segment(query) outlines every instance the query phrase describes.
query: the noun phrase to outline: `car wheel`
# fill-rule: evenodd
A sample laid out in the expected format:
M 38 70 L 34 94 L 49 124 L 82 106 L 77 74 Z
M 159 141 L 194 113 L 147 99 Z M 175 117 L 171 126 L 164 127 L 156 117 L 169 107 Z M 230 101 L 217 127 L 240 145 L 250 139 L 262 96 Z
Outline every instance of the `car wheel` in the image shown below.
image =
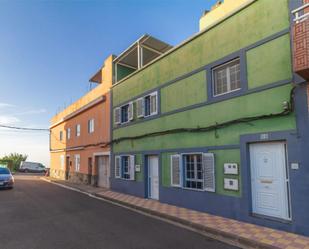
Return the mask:
M 30 171 L 27 169 L 25 169 L 24 172 L 27 173 Z

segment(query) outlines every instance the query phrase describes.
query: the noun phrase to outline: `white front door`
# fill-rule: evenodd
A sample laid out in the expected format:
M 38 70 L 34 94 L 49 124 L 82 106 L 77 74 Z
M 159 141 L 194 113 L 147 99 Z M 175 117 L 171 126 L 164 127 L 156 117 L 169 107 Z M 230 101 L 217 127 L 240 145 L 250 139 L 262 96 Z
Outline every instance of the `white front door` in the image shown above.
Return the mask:
M 149 198 L 157 200 L 159 199 L 159 161 L 157 156 L 149 156 L 148 159 L 148 177 L 149 175 L 148 184 L 148 188 Z
M 96 157 L 97 162 L 98 176 L 98 186 L 100 187 L 109 188 L 109 156 L 100 156 Z
M 256 144 L 251 144 L 250 147 L 251 180 L 252 188 L 252 203 L 253 213 L 273 217 L 284 219 L 290 219 L 288 199 L 288 181 L 286 161 L 286 151 L 284 143 L 258 143 Z

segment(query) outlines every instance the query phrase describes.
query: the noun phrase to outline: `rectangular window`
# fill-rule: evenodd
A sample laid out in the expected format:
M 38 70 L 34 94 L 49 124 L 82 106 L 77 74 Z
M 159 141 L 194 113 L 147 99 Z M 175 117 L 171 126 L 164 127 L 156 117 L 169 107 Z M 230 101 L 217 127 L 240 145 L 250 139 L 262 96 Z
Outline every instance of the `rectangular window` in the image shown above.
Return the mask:
M 130 179 L 130 170 L 129 163 L 130 165 L 129 156 L 123 156 L 121 157 L 122 165 L 122 178 L 125 179 Z
M 77 124 L 76 127 L 76 136 L 79 137 L 81 133 L 81 128 L 80 124 Z
M 176 187 L 182 187 L 191 189 L 196 190 L 204 190 L 210 192 L 215 192 L 216 188 L 215 175 L 215 159 L 213 153 L 200 153 L 196 153 L 188 154 L 177 154 L 171 155 L 171 162 L 170 166 L 171 176 L 171 186 Z
M 125 123 L 129 121 L 129 114 L 128 116 L 129 112 L 129 104 L 126 105 L 121 107 L 121 123 Z
M 150 94 L 136 100 L 137 110 L 137 117 L 140 118 L 146 117 L 158 114 L 158 107 L 157 92 L 154 92 Z
M 133 155 L 123 155 L 119 156 L 115 156 L 115 178 L 120 178 L 130 180 L 135 180 L 135 156 Z
M 115 108 L 114 111 L 114 123 L 118 125 L 126 123 L 133 120 L 134 116 L 134 109 L 133 102 L 130 102 L 120 107 Z
M 94 119 L 90 119 L 89 121 L 88 119 L 88 133 L 93 133 L 94 131 Z
M 77 154 L 74 156 L 75 160 L 75 171 L 78 172 L 80 171 L 80 156 L 81 155 Z
M 71 137 L 71 129 L 69 127 L 67 130 L 67 139 L 69 140 Z
M 202 155 L 203 154 L 190 154 L 186 155 L 183 155 L 184 165 L 184 172 L 185 182 L 184 187 L 194 189 L 203 189 L 204 176 L 203 172 Z
M 213 69 L 213 82 L 214 96 L 217 96 L 225 94 L 231 92 L 239 90 L 241 88 L 240 83 L 240 61 L 241 60 L 237 59 L 222 65 L 221 65 Z
M 63 139 L 63 131 L 60 131 L 59 136 L 60 141 L 64 140 Z

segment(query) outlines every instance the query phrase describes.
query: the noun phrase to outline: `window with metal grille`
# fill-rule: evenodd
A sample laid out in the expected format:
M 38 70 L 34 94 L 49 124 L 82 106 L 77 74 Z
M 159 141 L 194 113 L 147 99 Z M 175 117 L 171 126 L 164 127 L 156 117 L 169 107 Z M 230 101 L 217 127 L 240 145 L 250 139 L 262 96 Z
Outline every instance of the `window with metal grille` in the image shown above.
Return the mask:
M 194 189 L 203 189 L 204 176 L 203 171 L 202 154 L 189 154 L 187 155 L 183 155 L 184 165 L 185 174 L 184 175 L 184 187 Z
M 137 117 L 139 118 L 143 118 L 155 115 L 159 114 L 158 113 L 158 92 L 156 91 L 148 95 L 142 97 L 136 100 L 137 112 Z
M 125 179 L 130 179 L 130 173 L 129 160 L 129 156 L 123 156 L 121 157 L 122 165 L 122 178 Z
M 214 96 L 217 96 L 225 94 L 231 92 L 239 90 L 241 88 L 240 83 L 240 59 L 235 59 L 237 60 L 234 60 L 219 66 L 213 69 L 213 82 Z

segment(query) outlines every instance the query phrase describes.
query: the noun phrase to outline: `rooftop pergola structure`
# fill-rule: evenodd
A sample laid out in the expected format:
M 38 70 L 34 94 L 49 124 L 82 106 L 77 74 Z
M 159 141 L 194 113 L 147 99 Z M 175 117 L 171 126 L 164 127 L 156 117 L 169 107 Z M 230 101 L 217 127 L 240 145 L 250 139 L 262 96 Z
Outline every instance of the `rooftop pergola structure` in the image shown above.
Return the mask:
M 172 46 L 151 36 L 146 34 L 141 37 L 128 48 L 117 57 L 113 60 L 115 67 L 115 83 L 135 71 L 140 69 L 155 59 L 171 49 Z M 121 75 L 119 75 L 119 68 L 121 67 L 127 71 Z

